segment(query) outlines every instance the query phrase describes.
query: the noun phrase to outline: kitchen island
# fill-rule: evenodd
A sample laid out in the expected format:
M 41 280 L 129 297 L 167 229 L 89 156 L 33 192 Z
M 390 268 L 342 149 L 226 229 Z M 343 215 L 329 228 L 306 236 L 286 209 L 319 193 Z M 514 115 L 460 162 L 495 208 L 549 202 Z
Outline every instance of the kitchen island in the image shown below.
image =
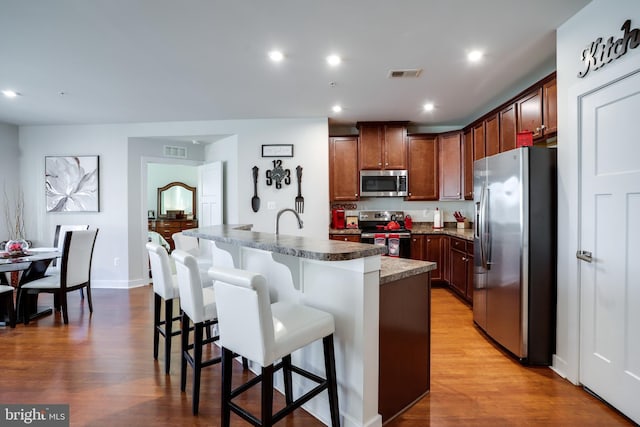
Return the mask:
M 380 294 L 385 286 L 392 295 L 395 283 L 401 283 L 397 289 L 406 288 L 408 293 L 419 287 L 428 304 L 429 272 L 436 267 L 434 263 L 417 261 L 394 269 L 394 261 L 380 256 L 386 252 L 386 247 L 371 245 L 249 231 L 251 226 L 221 225 L 183 231 L 185 234 L 213 241 L 214 265 L 231 266 L 263 274 L 267 280 L 272 301 L 286 300 L 303 303 L 333 314 L 336 326 L 335 339 L 336 363 L 341 421 L 342 426 L 376 427 L 384 423 L 379 408 L 379 355 L 384 346 L 392 346 L 397 343 L 381 341 L 381 310 L 387 297 Z M 324 375 L 321 345 L 315 343 L 293 355 L 294 362 L 306 369 Z M 304 408 L 325 423 L 329 420 L 329 410 L 326 395 L 322 394 L 307 403 Z M 422 365 L 418 372 L 428 373 L 428 343 L 429 332 L 418 335 L 427 345 L 427 360 L 419 360 Z M 294 384 L 294 394 L 299 395 L 309 388 L 303 379 L 297 378 L 298 382 Z M 401 336 L 407 346 L 416 338 L 415 333 Z M 424 329 L 428 312 L 414 321 Z M 400 282 L 415 276 L 416 280 L 407 286 Z M 412 396 L 414 401 L 426 392 L 423 387 L 418 395 Z M 277 377 L 276 388 L 282 390 L 281 378 Z M 404 312 L 398 312 L 398 319 L 406 319 Z M 391 353 L 402 348 L 389 347 Z M 387 266 L 385 273 L 381 274 L 383 264 Z M 395 414 L 384 415 L 385 421 Z M 401 328 L 407 330 L 405 320 Z

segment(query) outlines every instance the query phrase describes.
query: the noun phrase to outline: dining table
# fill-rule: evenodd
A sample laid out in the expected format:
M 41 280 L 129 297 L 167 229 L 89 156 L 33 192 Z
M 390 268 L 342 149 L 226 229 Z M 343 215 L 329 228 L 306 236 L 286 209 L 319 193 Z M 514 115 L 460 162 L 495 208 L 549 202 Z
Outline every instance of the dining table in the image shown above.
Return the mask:
M 18 289 L 23 285 L 37 279 L 44 277 L 52 261 L 61 257 L 61 252 L 56 248 L 31 248 L 22 254 L 16 255 L 11 255 L 6 252 L 0 252 L 0 284 L 10 285 Z M 26 302 L 27 312 L 30 313 L 30 320 L 53 312 L 52 307 L 37 307 L 37 295 L 30 295 Z M 19 320 L 23 318 L 22 307 L 16 303 L 17 318 Z M 4 324 L 1 320 L 5 318 L 6 313 L 0 312 L 0 325 Z

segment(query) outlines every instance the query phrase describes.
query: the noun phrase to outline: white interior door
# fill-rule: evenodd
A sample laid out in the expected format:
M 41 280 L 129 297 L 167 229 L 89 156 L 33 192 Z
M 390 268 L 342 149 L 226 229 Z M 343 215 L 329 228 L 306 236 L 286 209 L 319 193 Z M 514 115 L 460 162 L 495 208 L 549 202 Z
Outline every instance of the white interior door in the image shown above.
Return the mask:
M 581 313 L 580 326 L 580 379 L 583 384 L 636 422 L 640 423 L 640 337 L 640 135 L 638 128 L 638 112 L 640 108 L 640 70 L 634 74 L 608 84 L 580 97 L 579 117 L 581 154 L 580 250 L 584 251 L 580 264 Z
M 199 179 L 198 218 L 200 227 L 223 224 L 223 186 L 222 163 L 219 161 L 205 164 L 199 167 Z

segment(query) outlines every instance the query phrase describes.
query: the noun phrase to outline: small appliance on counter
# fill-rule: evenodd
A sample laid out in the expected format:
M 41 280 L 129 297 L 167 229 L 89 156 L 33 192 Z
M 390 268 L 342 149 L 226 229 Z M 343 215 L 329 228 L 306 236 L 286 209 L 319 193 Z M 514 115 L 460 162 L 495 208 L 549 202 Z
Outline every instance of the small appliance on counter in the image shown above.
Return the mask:
M 361 236 L 361 243 L 379 244 L 387 246 L 389 256 L 393 256 L 405 258 L 410 258 L 410 251 L 411 233 L 405 226 L 405 219 L 404 212 L 400 211 L 361 211 L 359 214 L 359 227 L 362 231 Z
M 331 224 L 332 228 L 337 229 L 344 229 L 345 227 L 345 210 L 343 209 L 332 209 L 332 219 Z

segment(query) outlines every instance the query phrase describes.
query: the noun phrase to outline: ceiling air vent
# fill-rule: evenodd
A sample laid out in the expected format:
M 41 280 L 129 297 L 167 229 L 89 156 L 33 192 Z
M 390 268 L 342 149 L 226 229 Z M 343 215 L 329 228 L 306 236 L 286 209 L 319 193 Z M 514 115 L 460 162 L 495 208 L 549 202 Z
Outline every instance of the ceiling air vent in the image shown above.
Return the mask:
M 388 77 L 391 78 L 402 78 L 415 77 L 419 77 L 422 71 L 422 69 L 404 69 L 400 70 L 391 70 L 389 73 Z
M 187 151 L 186 147 L 176 146 L 171 146 L 165 145 L 164 148 L 164 156 L 166 157 L 181 158 L 186 159 L 187 157 Z

